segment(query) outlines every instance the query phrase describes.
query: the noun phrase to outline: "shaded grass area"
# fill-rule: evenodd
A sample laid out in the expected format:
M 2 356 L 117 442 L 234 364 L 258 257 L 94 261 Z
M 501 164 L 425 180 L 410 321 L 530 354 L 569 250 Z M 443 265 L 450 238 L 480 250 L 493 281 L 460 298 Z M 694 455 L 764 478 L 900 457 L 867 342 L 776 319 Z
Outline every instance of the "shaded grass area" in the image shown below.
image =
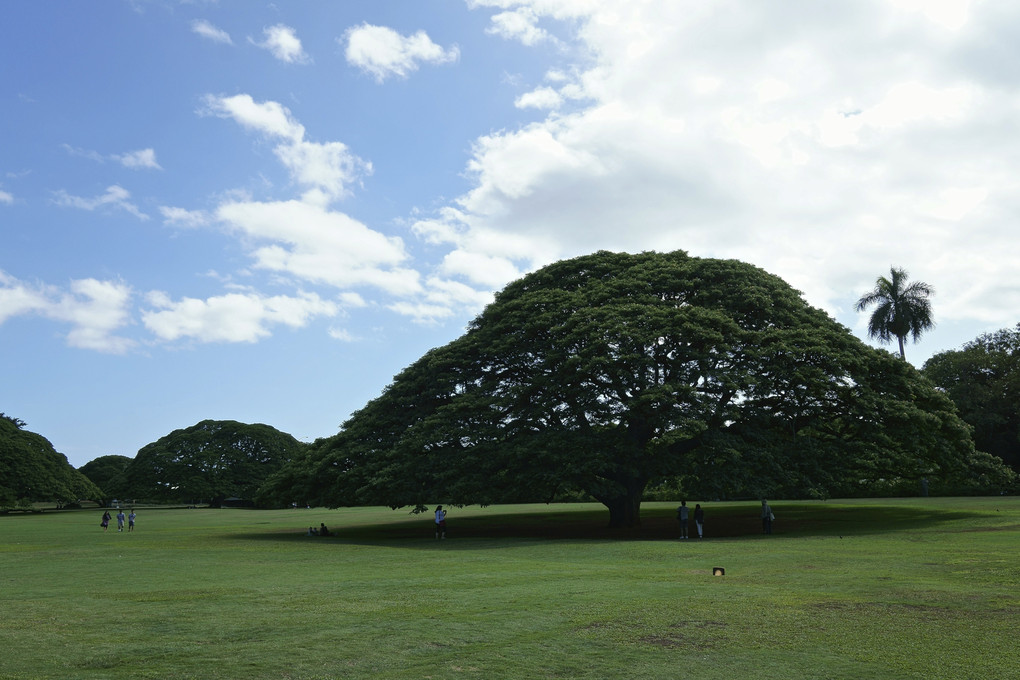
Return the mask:
M 678 525 L 674 504 L 646 502 L 640 527 L 616 528 L 608 526 L 606 508 L 596 504 L 516 506 L 512 513 L 503 508 L 490 512 L 479 513 L 472 509 L 459 518 L 457 509 L 451 509 L 448 535 L 463 538 L 521 538 L 627 540 L 662 540 L 678 538 Z M 821 503 L 787 502 L 772 506 L 778 513 L 774 534 L 799 535 L 858 535 L 931 528 L 941 523 L 951 523 L 982 515 L 963 509 L 903 505 L 883 505 L 872 503 Z M 761 533 L 759 514 L 760 506 L 753 503 L 706 503 L 706 535 L 710 538 L 745 537 Z M 410 539 L 426 536 L 431 528 L 431 514 L 424 513 L 415 517 L 393 518 L 374 524 L 330 527 L 340 538 L 367 541 Z M 692 518 L 689 522 L 689 534 L 695 534 Z
M 135 534 L 101 533 L 97 513 L 53 513 L 0 519 L 0 678 L 932 678 L 1007 678 L 1020 666 L 1014 631 L 1020 616 L 1020 500 L 1013 498 L 855 501 L 818 503 L 775 503 L 776 535 L 761 537 L 756 504 L 705 504 L 709 539 L 678 541 L 672 504 L 645 504 L 642 530 L 621 535 L 606 528 L 606 511 L 596 506 L 515 506 L 451 509 L 448 540 L 432 539 L 431 516 L 374 508 L 278 511 L 178 510 L 140 512 Z M 306 538 L 305 529 L 323 521 L 337 537 Z M 712 577 L 712 566 L 726 567 L 726 577 Z

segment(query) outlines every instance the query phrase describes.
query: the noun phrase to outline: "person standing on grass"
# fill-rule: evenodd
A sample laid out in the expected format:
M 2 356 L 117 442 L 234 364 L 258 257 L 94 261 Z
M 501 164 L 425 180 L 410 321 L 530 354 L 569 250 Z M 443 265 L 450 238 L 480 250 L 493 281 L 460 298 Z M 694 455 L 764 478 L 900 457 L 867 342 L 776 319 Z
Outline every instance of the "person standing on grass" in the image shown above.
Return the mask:
M 126 517 L 121 508 L 116 516 L 117 518 L 118 528 L 118 532 L 123 532 L 124 528 L 125 522 Z
M 435 512 L 435 534 L 437 539 L 445 539 L 446 525 L 446 512 L 441 505 L 437 505 Z
M 128 516 L 128 531 L 132 532 L 134 531 L 136 515 L 135 510 L 134 512 L 133 508 Z
M 110 513 L 105 510 L 101 522 L 101 526 L 104 532 L 107 531 L 111 517 Z
M 763 530 L 763 534 L 768 535 L 772 535 L 772 523 L 774 519 L 774 514 L 766 499 L 762 499 L 761 517 Z
M 687 507 L 686 500 L 682 500 L 680 505 L 677 509 L 677 517 L 680 527 L 680 540 L 688 539 L 689 510 Z
M 700 504 L 696 504 L 694 511 L 694 520 L 698 536 L 699 539 L 703 539 L 704 511 Z

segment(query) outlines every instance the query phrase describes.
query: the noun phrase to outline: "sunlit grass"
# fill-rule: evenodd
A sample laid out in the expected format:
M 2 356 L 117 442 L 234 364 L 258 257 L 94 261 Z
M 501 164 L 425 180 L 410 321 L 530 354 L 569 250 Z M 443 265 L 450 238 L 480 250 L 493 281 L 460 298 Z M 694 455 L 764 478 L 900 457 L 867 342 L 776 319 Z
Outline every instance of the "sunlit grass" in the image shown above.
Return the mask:
M 0 517 L 0 678 L 933 678 L 1008 678 L 1020 665 L 1014 631 L 1020 618 L 1020 500 L 1011 498 L 775 503 L 776 535 L 760 536 L 754 503 L 706 503 L 708 540 L 677 541 L 672 504 L 645 504 L 643 530 L 627 540 L 605 530 L 606 512 L 598 506 L 516 506 L 452 509 L 448 540 L 433 539 L 430 516 L 375 508 L 336 510 L 143 510 L 134 534 L 100 531 L 98 511 Z M 323 521 L 340 536 L 306 538 L 306 528 Z M 713 566 L 725 567 L 726 576 L 712 577 Z

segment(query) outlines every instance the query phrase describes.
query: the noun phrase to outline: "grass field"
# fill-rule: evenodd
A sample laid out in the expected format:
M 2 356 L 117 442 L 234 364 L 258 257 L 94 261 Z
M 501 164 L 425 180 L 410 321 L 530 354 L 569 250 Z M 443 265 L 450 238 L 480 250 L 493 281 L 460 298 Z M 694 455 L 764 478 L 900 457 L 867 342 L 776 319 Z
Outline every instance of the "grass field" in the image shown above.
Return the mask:
M 761 537 L 755 503 L 706 503 L 707 540 L 678 541 L 672 504 L 645 503 L 642 530 L 625 539 L 605 529 L 606 510 L 594 505 L 521 506 L 451 509 L 447 541 L 432 538 L 431 518 L 377 508 L 277 511 L 140 509 L 134 534 L 99 529 L 100 510 L 0 516 L 0 679 L 255 678 L 798 678 L 1020 678 L 1020 499 L 1001 497 L 772 503 L 777 516 L 774 536 Z M 338 537 L 306 538 L 305 529 L 324 521 Z M 715 566 L 725 567 L 725 577 L 711 575 Z

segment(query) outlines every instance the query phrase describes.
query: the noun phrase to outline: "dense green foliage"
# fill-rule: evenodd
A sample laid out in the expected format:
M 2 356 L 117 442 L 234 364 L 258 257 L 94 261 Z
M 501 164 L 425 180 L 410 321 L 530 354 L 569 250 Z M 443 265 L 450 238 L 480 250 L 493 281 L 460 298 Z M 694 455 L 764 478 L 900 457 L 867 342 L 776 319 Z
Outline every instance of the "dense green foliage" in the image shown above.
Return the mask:
M 176 430 L 141 449 L 125 470 L 126 488 L 141 498 L 165 501 L 206 502 L 217 505 L 230 496 L 251 500 L 265 480 L 293 457 L 304 445 L 292 436 L 267 425 L 207 420 L 185 429 Z
M 119 455 L 107 455 L 96 458 L 82 466 L 79 471 L 87 477 L 103 490 L 105 500 L 128 497 L 133 498 L 139 494 L 132 493 L 127 483 L 126 471 L 132 460 L 130 457 Z
M 34 501 L 55 501 L 60 504 L 70 503 L 85 499 L 98 500 L 102 497 L 102 492 L 96 485 L 72 467 L 65 456 L 55 451 L 51 443 L 42 436 L 24 429 L 25 422 L 0 413 L 0 508 L 28 507 Z
M 905 359 L 904 341 L 909 334 L 916 342 L 924 332 L 934 327 L 930 297 L 934 295 L 934 290 L 929 284 L 922 282 L 907 282 L 908 278 L 907 272 L 901 268 L 890 267 L 890 278 L 878 277 L 875 288 L 862 296 L 856 304 L 857 311 L 862 311 L 874 305 L 875 309 L 869 319 L 868 331 L 870 337 L 874 337 L 883 342 L 891 342 L 894 337 L 898 342 L 900 358 Z
M 565 492 L 583 492 L 608 506 L 612 525 L 637 524 L 642 493 L 647 484 L 677 478 L 688 492 L 714 498 L 769 495 L 822 497 L 888 477 L 969 476 L 974 450 L 966 426 L 955 414 L 951 403 L 905 362 L 865 345 L 777 277 L 743 262 L 692 258 L 682 252 L 633 255 L 603 252 L 550 265 L 506 287 L 458 340 L 430 352 L 399 374 L 383 394 L 351 417 L 337 436 L 321 441 L 270 483 L 267 492 L 278 499 L 333 505 L 379 504 L 424 508 L 428 503 L 477 504 L 552 499 Z
M 1003 329 L 993 333 L 985 334 L 966 344 L 959 350 L 945 351 L 930 358 L 923 367 L 923 372 L 933 383 L 946 392 L 956 405 L 962 418 L 974 428 L 973 437 L 977 448 L 1001 458 L 1015 470 L 1020 472 L 1020 323 L 1013 329 Z

